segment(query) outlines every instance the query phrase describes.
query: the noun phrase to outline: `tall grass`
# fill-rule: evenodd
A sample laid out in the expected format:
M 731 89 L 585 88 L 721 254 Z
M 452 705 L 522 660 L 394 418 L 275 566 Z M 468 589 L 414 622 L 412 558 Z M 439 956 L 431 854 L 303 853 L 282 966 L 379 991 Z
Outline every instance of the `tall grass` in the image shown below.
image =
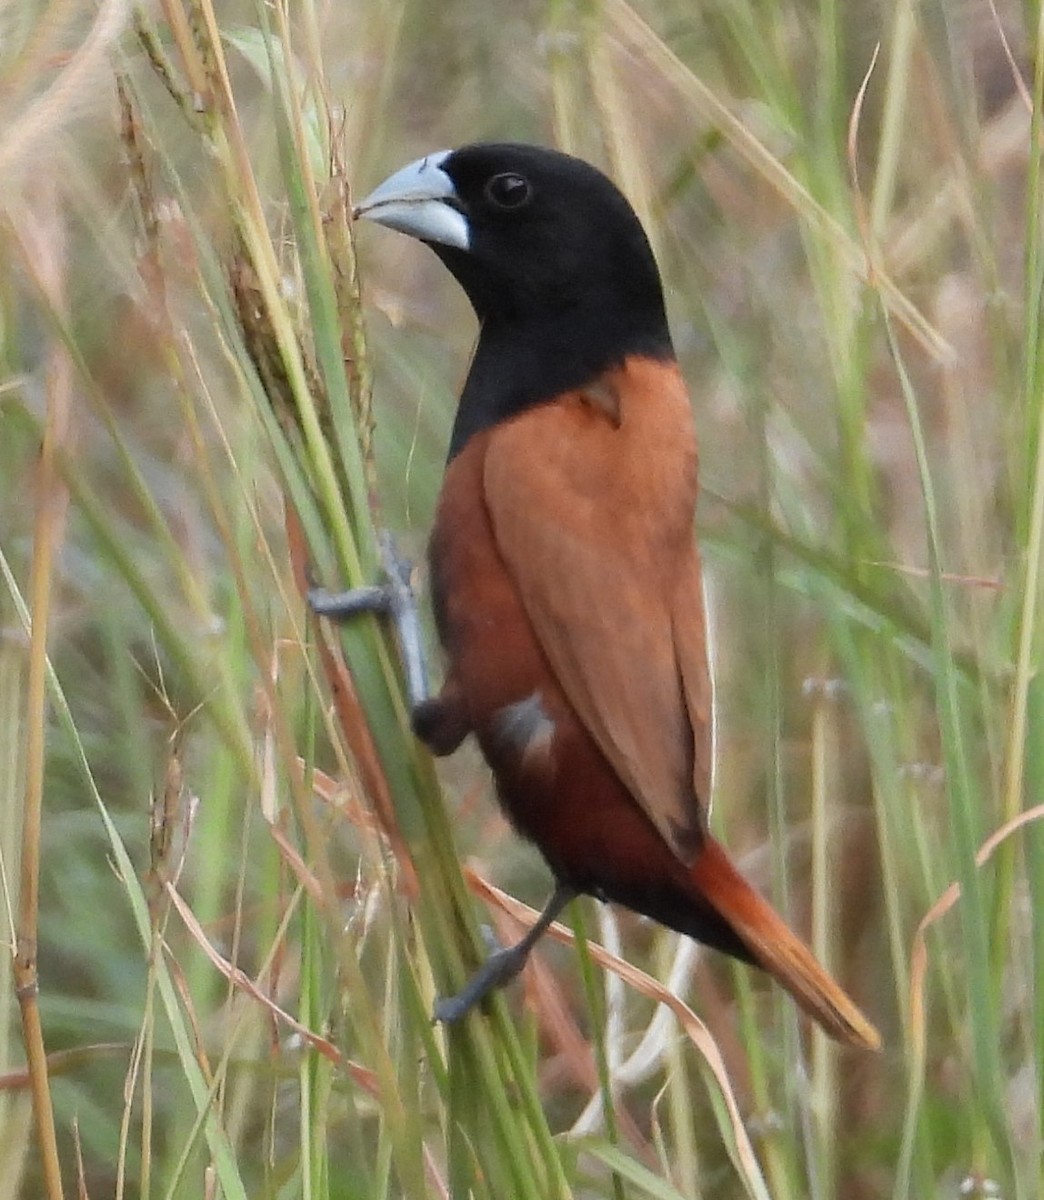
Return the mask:
M 1044 920 L 1039 607 L 1043 516 L 1040 155 L 1044 33 L 1038 5 L 682 2 L 410 5 L 167 1 L 153 9 L 42 0 L 0 7 L 0 762 L 0 891 L 13 955 L 0 960 L 0 1197 L 91 1196 L 815 1197 L 1038 1196 L 1044 1183 Z M 489 1013 L 447 1033 L 429 1024 L 433 995 L 456 986 L 482 951 L 480 921 L 512 939 L 547 896 L 548 872 L 503 824 L 473 750 L 436 769 L 410 738 L 395 647 L 376 621 L 337 631 L 312 621 L 302 598 L 310 577 L 335 586 L 374 579 L 382 527 L 420 560 L 474 324 L 462 298 L 431 255 L 404 238 L 350 224 L 350 198 L 417 153 L 484 137 L 553 142 L 598 162 L 618 179 L 651 229 L 701 436 L 703 496 L 698 525 L 711 582 L 719 740 L 715 827 L 886 1032 L 879 1056 L 839 1052 L 759 979 L 628 915 L 584 902 Z

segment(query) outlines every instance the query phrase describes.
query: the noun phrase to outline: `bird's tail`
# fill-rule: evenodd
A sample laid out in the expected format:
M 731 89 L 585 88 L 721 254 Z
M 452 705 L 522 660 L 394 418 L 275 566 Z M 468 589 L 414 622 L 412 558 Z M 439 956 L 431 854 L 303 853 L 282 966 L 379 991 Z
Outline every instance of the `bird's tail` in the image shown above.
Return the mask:
M 751 887 L 735 868 L 720 845 L 708 836 L 703 845 L 693 868 L 693 879 L 701 895 L 725 921 L 747 948 L 753 960 L 787 990 L 798 1004 L 832 1037 L 845 1044 L 865 1049 L 879 1049 L 881 1041 L 878 1031 L 815 958 L 810 950 L 789 928 L 762 897 Z

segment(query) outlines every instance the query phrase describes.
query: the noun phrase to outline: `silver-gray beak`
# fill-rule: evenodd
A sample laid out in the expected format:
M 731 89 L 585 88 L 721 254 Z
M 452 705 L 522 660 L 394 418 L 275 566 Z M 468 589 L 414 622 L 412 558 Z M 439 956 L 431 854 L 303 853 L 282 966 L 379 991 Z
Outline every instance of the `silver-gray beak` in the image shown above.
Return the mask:
M 354 209 L 354 217 L 368 219 L 427 242 L 435 242 L 465 250 L 469 248 L 469 228 L 466 218 L 457 205 L 457 196 L 452 180 L 440 166 L 452 152 L 445 150 L 424 157 L 400 169 L 383 182 Z

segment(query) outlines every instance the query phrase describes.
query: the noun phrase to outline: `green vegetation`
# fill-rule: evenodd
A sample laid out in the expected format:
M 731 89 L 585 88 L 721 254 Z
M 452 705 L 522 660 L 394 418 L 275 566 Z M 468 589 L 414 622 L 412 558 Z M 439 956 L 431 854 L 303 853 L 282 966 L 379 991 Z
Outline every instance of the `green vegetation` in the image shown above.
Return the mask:
M 1039 612 L 1044 531 L 1044 250 L 1041 173 L 1044 24 L 1038 3 L 704 0 L 550 0 L 545 4 L 168 0 L 140 11 L 119 0 L 0 3 L 0 892 L 11 955 L 0 956 L 0 1197 L 216 1197 L 729 1198 L 1036 1197 L 1044 1192 L 1044 732 Z M 499 818 L 477 756 L 463 752 L 437 771 L 409 737 L 393 645 L 371 620 L 338 634 L 309 620 L 302 597 L 306 570 L 330 585 L 374 579 L 377 521 L 420 558 L 473 327 L 465 301 L 431 254 L 401 236 L 349 224 L 350 198 L 421 152 L 488 137 L 556 143 L 609 169 L 643 214 L 657 249 L 702 440 L 701 535 L 711 586 L 719 717 L 716 828 L 883 1029 L 880 1055 L 839 1052 L 758 977 L 594 901 L 572 906 L 578 949 L 548 941 L 521 982 L 459 1031 L 431 1027 L 431 1002 L 481 954 L 480 921 L 517 937 L 519 905 L 546 899 L 548 873 Z

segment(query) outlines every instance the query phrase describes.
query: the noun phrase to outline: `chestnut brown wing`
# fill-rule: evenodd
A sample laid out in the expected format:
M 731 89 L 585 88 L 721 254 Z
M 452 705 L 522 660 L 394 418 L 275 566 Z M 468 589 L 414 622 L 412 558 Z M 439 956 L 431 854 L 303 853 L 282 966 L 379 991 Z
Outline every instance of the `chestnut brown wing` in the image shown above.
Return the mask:
M 675 365 L 633 358 L 599 382 L 596 394 L 572 393 L 497 427 L 490 436 L 484 467 L 485 498 L 497 544 L 553 672 L 574 709 L 610 763 L 680 859 L 691 862 L 704 836 L 711 781 L 713 726 L 700 567 L 692 529 L 696 495 L 696 448 L 688 397 Z

